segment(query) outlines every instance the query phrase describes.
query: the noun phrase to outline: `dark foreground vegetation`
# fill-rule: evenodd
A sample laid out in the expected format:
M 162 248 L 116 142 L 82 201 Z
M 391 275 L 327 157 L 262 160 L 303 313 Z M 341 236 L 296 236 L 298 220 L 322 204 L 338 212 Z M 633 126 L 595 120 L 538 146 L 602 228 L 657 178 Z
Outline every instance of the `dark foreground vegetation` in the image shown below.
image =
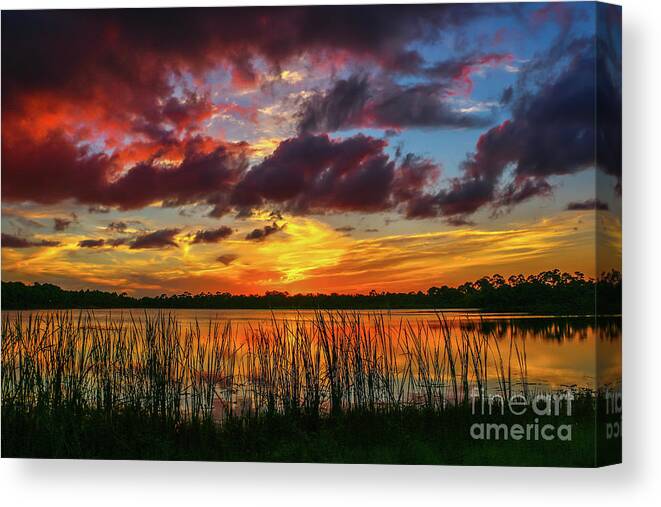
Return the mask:
M 467 406 L 452 407 L 442 412 L 409 408 L 386 412 L 351 411 L 325 417 L 283 414 L 264 414 L 248 418 L 233 418 L 220 425 L 208 420 L 182 422 L 178 424 L 143 413 L 126 411 L 110 414 L 100 410 L 77 411 L 65 406 L 56 411 L 27 411 L 12 405 L 2 407 L 2 457 L 183 460 L 407 464 L 554 466 L 592 467 L 596 465 L 594 413 L 592 409 L 592 399 L 588 397 L 578 402 L 575 415 L 558 422 L 573 424 L 573 433 L 571 442 L 555 440 L 551 441 L 475 440 L 470 437 L 469 428 L 476 420 Z M 619 448 L 605 445 L 599 457 L 602 464 L 620 462 Z M 533 423 L 533 417 L 506 416 L 484 419 L 492 422 L 510 424 Z
M 491 311 L 516 311 L 549 314 L 621 314 L 621 274 L 615 271 L 604 274 L 596 281 L 579 273 L 562 273 L 558 269 L 528 276 L 518 275 L 507 278 L 495 275 L 454 287 L 431 287 L 425 292 L 396 293 L 342 294 L 290 294 L 286 292 L 268 292 L 263 295 L 234 295 L 222 292 L 149 297 L 136 298 L 123 293 L 89 290 L 69 291 L 50 284 L 26 285 L 20 282 L 2 282 L 2 308 L 6 310 L 23 309 L 116 308 L 152 308 L 175 309 L 190 308 L 211 309 L 367 309 L 426 308 L 475 308 Z
M 266 461 L 364 463 L 595 466 L 597 454 L 595 447 L 595 395 L 592 390 L 571 388 L 573 398 L 572 413 L 541 417 L 541 424 L 572 424 L 572 441 L 535 439 L 514 441 L 505 437 L 477 440 L 471 436 L 471 425 L 481 422 L 514 425 L 536 424 L 535 414 L 513 415 L 499 402 L 518 394 L 529 397 L 537 392 L 527 379 L 525 339 L 512 335 L 508 338 L 470 326 L 451 332 L 450 324 L 439 313 L 436 324 L 392 325 L 381 315 L 374 315 L 368 323 L 357 313 L 317 312 L 313 321 L 275 321 L 253 329 L 239 344 L 230 324 L 210 326 L 203 332 L 198 325 L 183 326 L 166 313 L 140 320 L 99 321 L 90 314 L 59 313 L 2 320 L 2 457 Z M 619 462 L 619 447 L 600 444 L 599 463 Z M 488 394 L 495 397 L 493 413 L 475 412 Z

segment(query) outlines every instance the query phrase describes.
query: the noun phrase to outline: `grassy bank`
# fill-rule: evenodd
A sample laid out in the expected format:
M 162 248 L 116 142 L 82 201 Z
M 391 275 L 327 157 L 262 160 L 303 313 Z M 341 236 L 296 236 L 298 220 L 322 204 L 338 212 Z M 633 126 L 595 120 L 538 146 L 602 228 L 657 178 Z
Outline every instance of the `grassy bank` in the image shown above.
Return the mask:
M 2 457 L 9 457 L 248 461 L 355 463 L 560 466 L 594 466 L 594 420 L 590 405 L 584 405 L 574 417 L 564 420 L 574 425 L 572 442 L 551 441 L 473 440 L 469 434 L 469 427 L 477 420 L 466 410 L 452 409 L 442 413 L 413 409 L 381 414 L 371 413 L 348 413 L 321 418 L 279 415 L 234 419 L 219 425 L 209 421 L 187 422 L 178 425 L 128 412 L 110 415 L 99 412 L 78 412 L 64 408 L 58 411 L 25 411 L 18 407 L 2 407 Z M 501 423 L 522 423 L 522 419 L 506 418 L 491 419 Z

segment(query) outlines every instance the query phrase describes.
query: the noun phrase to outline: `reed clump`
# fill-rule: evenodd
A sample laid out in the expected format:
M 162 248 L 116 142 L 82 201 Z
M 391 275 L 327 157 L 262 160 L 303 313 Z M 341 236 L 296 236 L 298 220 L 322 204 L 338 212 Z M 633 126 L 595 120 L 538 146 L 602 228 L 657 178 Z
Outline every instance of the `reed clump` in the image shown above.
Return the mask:
M 438 313 L 430 323 L 395 321 L 384 313 L 363 314 L 357 312 L 317 311 L 312 318 L 276 319 L 245 328 L 239 338 L 237 328 L 228 322 L 184 325 L 173 315 L 167 313 L 97 317 L 91 312 L 60 312 L 2 318 L 2 404 L 28 410 L 90 410 L 108 414 L 129 412 L 175 424 L 185 421 L 213 421 L 220 424 L 231 418 L 246 418 L 269 414 L 301 415 L 319 417 L 347 412 L 384 413 L 414 408 L 442 412 L 449 406 L 465 405 L 472 392 L 498 391 L 504 398 L 511 396 L 513 387 L 528 392 L 524 337 L 502 340 L 473 326 L 457 326 Z

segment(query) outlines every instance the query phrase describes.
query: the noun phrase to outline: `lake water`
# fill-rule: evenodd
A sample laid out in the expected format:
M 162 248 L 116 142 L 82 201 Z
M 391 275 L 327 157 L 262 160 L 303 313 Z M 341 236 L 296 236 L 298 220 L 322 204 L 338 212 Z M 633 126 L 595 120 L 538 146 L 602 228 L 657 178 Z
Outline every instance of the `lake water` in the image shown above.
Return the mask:
M 381 325 L 394 340 L 404 340 L 402 329 L 422 330 L 430 342 L 441 340 L 441 327 L 447 329 L 452 336 L 450 343 L 457 348 L 465 334 L 489 336 L 492 344 L 491 355 L 500 354 L 502 361 L 520 366 L 522 359 L 525 363 L 527 383 L 557 390 L 567 386 L 595 388 L 596 384 L 616 383 L 621 376 L 621 320 L 615 317 L 601 318 L 597 322 L 594 317 L 554 317 L 518 314 L 505 314 L 447 310 L 440 313 L 429 310 L 362 310 L 349 312 L 368 328 Z M 161 311 L 175 316 L 182 328 L 198 325 L 203 335 L 216 324 L 230 324 L 239 344 L 258 329 L 269 329 L 281 325 L 293 327 L 295 323 L 305 326 L 314 326 L 316 313 L 310 310 L 293 311 L 287 310 L 196 310 L 179 309 Z M 140 321 L 147 315 L 153 317 L 159 315 L 159 310 L 115 310 L 93 310 L 94 319 L 102 326 L 110 322 L 126 322 L 131 318 Z M 22 311 L 23 319 L 35 314 L 48 313 L 43 311 Z M 3 312 L 3 318 L 15 319 L 19 312 Z

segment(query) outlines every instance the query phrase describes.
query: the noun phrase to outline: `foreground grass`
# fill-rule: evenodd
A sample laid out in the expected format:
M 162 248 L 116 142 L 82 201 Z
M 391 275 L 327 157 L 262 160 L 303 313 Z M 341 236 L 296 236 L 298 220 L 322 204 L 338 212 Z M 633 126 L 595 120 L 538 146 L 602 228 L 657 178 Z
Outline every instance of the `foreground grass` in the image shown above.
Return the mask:
M 174 424 L 140 414 L 124 413 L 106 414 L 98 411 L 80 413 L 64 408 L 57 411 L 31 411 L 5 406 L 2 411 L 2 457 L 118 459 L 351 463 L 550 466 L 590 467 L 595 465 L 594 420 L 590 406 L 587 402 L 578 408 L 576 415 L 563 421 L 573 424 L 573 441 L 523 441 L 501 440 L 477 441 L 470 438 L 469 429 L 476 419 L 467 408 L 453 408 L 442 413 L 413 409 L 387 413 L 344 413 L 327 417 L 286 416 L 279 414 L 227 420 L 222 426 L 210 421 L 190 421 Z M 524 422 L 520 418 L 500 417 L 497 422 Z M 610 456 L 610 461 L 616 461 L 616 456 Z

